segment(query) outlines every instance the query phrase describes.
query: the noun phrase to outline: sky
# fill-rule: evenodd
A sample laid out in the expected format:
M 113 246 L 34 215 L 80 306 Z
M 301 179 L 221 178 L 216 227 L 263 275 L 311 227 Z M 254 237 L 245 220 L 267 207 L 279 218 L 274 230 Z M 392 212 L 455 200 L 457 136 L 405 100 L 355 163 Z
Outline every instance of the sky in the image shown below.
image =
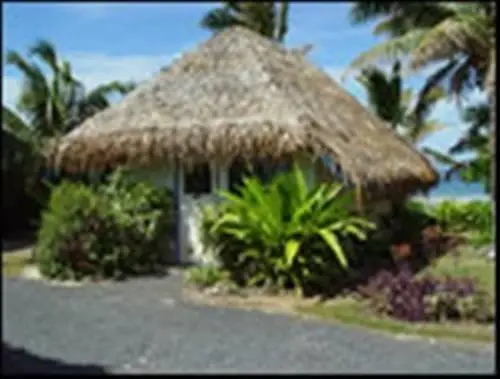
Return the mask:
M 3 1 L 2 6 L 2 104 L 13 107 L 22 85 L 21 75 L 13 68 L 5 65 L 6 51 L 14 50 L 26 56 L 28 50 L 37 40 L 44 39 L 53 43 L 61 57 L 70 61 L 75 75 L 90 89 L 98 85 L 115 80 L 128 81 L 139 81 L 148 80 L 173 59 L 209 38 L 211 33 L 199 27 L 199 21 L 206 12 L 220 4 L 216 2 L 190 3 L 149 3 L 145 2 L 127 3 L 100 3 L 96 2 L 66 3 L 62 2 L 10 3 Z M 366 105 L 366 96 L 362 89 L 351 76 L 341 81 L 342 76 L 351 61 L 380 41 L 372 35 L 372 25 L 353 26 L 348 22 L 349 3 L 333 3 L 295 2 L 290 5 L 289 30 L 285 44 L 290 47 L 313 43 L 313 49 L 308 55 L 309 59 L 339 82 L 362 103 Z M 465 127 L 460 120 L 456 105 L 452 101 L 444 100 L 437 105 L 431 116 L 441 122 L 446 128 L 424 139 L 421 145 L 444 151 L 458 139 Z M 405 78 L 405 85 L 416 90 L 423 84 L 425 73 Z M 474 103 L 484 96 L 476 92 L 469 100 Z

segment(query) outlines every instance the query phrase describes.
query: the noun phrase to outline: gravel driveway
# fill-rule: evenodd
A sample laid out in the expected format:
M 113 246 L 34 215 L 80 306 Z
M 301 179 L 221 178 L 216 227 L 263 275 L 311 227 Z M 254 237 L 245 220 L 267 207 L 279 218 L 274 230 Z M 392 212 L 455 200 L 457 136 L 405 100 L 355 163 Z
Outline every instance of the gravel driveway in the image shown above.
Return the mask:
M 180 277 L 172 276 L 164 279 L 135 280 L 123 283 L 77 287 L 61 287 L 19 279 L 3 279 L 3 329 L 2 360 L 4 372 L 29 372 L 33 371 L 83 373 L 223 373 L 233 372 L 272 373 L 490 373 L 494 371 L 493 347 L 452 346 L 416 340 L 400 340 L 373 332 L 251 311 L 204 307 L 183 302 L 180 292 Z

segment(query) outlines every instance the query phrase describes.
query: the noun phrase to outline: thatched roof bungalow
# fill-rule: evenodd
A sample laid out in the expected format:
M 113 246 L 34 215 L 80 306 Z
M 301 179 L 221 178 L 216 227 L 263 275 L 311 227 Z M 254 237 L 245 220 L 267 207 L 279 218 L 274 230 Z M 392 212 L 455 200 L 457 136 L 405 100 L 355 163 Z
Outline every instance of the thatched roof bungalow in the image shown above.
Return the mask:
M 414 188 L 425 188 L 436 183 L 437 174 L 424 157 L 386 127 L 330 77 L 298 54 L 292 54 L 279 45 L 244 28 L 234 27 L 219 33 L 194 50 L 185 54 L 166 70 L 137 88 L 118 104 L 101 112 L 64 137 L 52 152 L 53 163 L 71 171 L 101 168 L 108 165 L 146 165 L 178 159 L 182 161 L 226 161 L 238 156 L 248 157 L 267 156 L 275 158 L 302 153 L 317 155 L 331 155 L 353 182 L 363 184 L 386 184 L 405 183 Z
M 371 190 L 385 190 L 396 187 L 406 193 L 421 189 L 428 189 L 436 183 L 438 176 L 427 160 L 405 141 L 386 127 L 328 75 L 308 62 L 305 57 L 242 27 L 233 27 L 219 33 L 173 62 L 169 67 L 138 87 L 117 104 L 95 115 L 52 146 L 48 154 L 51 165 L 71 171 L 84 170 L 99 170 L 112 166 L 149 167 L 180 162 L 182 167 L 204 163 L 220 166 L 239 158 L 250 159 L 264 158 L 275 161 L 299 156 L 314 159 L 324 156 L 331 156 L 351 182 Z

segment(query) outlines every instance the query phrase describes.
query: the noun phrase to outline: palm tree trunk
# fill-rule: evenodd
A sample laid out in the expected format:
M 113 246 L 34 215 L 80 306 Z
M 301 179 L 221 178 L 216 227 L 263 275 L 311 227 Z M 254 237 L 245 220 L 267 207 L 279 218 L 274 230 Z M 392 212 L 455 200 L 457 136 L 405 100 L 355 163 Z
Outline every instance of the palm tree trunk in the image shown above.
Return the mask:
M 276 17 L 274 33 L 273 39 L 278 42 L 282 43 L 287 32 L 288 26 L 288 20 L 287 22 L 289 5 L 288 1 L 282 1 L 278 6 L 277 17 Z

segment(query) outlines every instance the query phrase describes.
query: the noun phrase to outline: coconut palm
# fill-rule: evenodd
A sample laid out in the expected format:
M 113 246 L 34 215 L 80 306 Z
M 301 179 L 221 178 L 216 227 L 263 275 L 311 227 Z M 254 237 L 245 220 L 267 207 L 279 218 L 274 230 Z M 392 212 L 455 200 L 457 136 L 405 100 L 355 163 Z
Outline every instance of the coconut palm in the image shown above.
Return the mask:
M 366 2 L 357 2 L 351 10 L 351 18 L 354 23 L 362 23 L 374 20 L 380 20 L 374 28 L 374 34 L 384 34 L 390 36 L 388 40 L 363 53 L 351 64 L 351 68 L 362 67 L 367 64 L 372 64 L 376 61 L 387 59 L 392 60 L 404 57 L 412 69 L 420 69 L 432 63 L 442 64 L 428 79 L 422 90 L 422 97 L 436 85 L 447 83 L 450 93 L 458 99 L 470 89 L 483 85 L 489 58 L 484 48 L 488 38 L 484 33 L 484 28 L 477 28 L 476 23 L 488 25 L 482 4 L 476 3 L 438 3 L 434 2 L 406 3 L 392 2 L 388 3 Z M 453 36 L 447 43 L 444 39 L 443 28 L 453 28 L 459 33 L 471 30 L 472 26 L 480 30 L 464 37 L 464 42 L 452 44 Z M 430 56 L 429 44 L 433 42 L 439 44 L 441 40 L 445 49 L 435 48 L 435 55 L 439 51 L 438 55 Z
M 110 105 L 109 96 L 116 93 L 125 94 L 135 86 L 131 83 L 121 83 L 116 81 L 98 87 L 87 93 L 83 85 L 73 75 L 69 62 L 63 61 L 58 57 L 55 47 L 47 41 L 39 41 L 29 51 L 28 55 L 31 60 L 24 59 L 18 52 L 10 51 L 7 55 L 7 64 L 14 66 L 23 74 L 23 79 L 21 91 L 16 107 L 12 109 L 4 105 L 2 107 L 2 135 L 6 137 L 9 148 L 3 156 L 3 174 L 12 178 L 14 171 L 22 184 L 15 192 L 22 192 L 42 202 L 46 200 L 46 192 L 39 180 L 40 169 L 43 161 L 41 157 L 41 149 L 47 139 L 65 134 L 85 119 Z M 44 72 L 40 64 L 45 66 Z M 48 71 L 49 75 L 44 73 Z
M 357 77 L 357 81 L 363 86 L 367 94 L 369 106 L 379 118 L 385 121 L 399 134 L 405 137 L 415 144 L 420 142 L 428 135 L 443 128 L 444 127 L 435 120 L 429 120 L 428 117 L 436 103 L 445 96 L 444 90 L 440 87 L 436 87 L 431 91 L 427 93 L 423 103 L 424 107 L 420 110 L 420 117 L 417 118 L 414 107 L 414 95 L 412 90 L 403 88 L 402 80 L 400 70 L 400 63 L 396 62 L 393 66 L 390 75 L 386 74 L 383 70 L 375 67 L 366 68 L 361 71 L 361 75 Z
M 201 21 L 201 26 L 214 32 L 218 32 L 228 27 L 238 25 L 243 26 L 255 31 L 264 36 L 277 41 L 283 43 L 288 30 L 288 15 L 289 3 L 285 1 L 279 3 L 277 2 L 241 2 L 229 1 L 224 3 L 221 7 L 213 9 L 205 15 Z
M 7 64 L 14 66 L 23 74 L 23 81 L 21 93 L 15 110 L 3 106 L 3 127 L 23 140 L 31 140 L 33 146 L 39 148 L 44 139 L 65 134 L 84 119 L 109 106 L 109 96 L 115 93 L 124 94 L 134 88 L 134 84 L 115 81 L 104 85 L 99 86 L 87 94 L 83 85 L 73 75 L 69 62 L 60 60 L 54 46 L 46 41 L 39 41 L 29 50 L 29 57 L 35 59 L 28 61 L 15 51 L 7 52 Z M 37 61 L 45 65 L 49 70 L 50 75 L 45 75 Z
M 388 34 L 390 38 L 386 41 L 361 55 L 352 63 L 352 67 L 360 67 L 381 59 L 406 59 L 411 70 L 420 70 L 432 64 L 440 63 L 443 65 L 431 75 L 424 86 L 416 109 L 418 115 L 425 94 L 439 83 L 448 83 L 449 94 L 460 95 L 468 89 L 477 87 L 486 90 L 490 105 L 491 160 L 495 160 L 496 114 L 495 80 L 496 54 L 496 6 L 494 2 L 453 3 L 449 2 L 433 3 L 428 2 L 412 3 L 391 2 L 382 4 L 378 2 L 359 2 L 353 7 L 351 15 L 354 22 L 365 22 L 369 20 L 384 18 L 375 27 L 375 32 Z M 492 184 L 494 184 L 494 165 L 492 165 Z

